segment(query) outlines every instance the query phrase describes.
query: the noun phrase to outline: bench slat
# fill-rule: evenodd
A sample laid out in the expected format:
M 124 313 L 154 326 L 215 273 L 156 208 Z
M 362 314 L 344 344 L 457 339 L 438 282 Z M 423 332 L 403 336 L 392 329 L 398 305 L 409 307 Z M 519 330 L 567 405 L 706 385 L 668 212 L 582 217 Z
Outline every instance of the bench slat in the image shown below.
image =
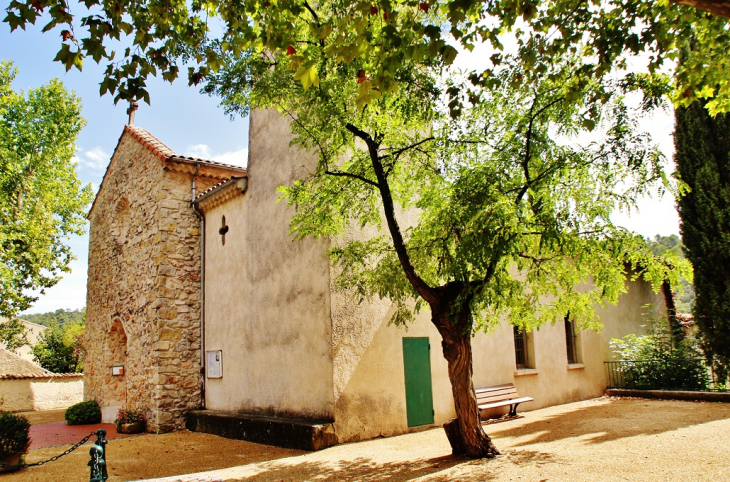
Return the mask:
M 514 385 L 510 383 L 507 384 L 497 385 L 489 387 L 484 387 L 476 389 L 475 391 L 479 393 L 480 392 L 486 392 L 499 390 L 508 388 L 515 389 Z
M 477 405 L 480 410 L 505 406 L 510 406 L 510 416 L 516 416 L 517 404 L 534 401 L 532 397 L 520 397 L 513 383 L 508 383 L 494 386 L 475 389 L 475 393 L 477 400 Z
M 482 404 L 478 405 L 478 409 L 496 408 L 495 407 L 511 405 L 533 401 L 534 399 L 530 397 L 523 397 L 519 398 L 513 399 L 497 402 L 486 404 Z
M 476 399 L 501 399 L 516 398 L 520 396 L 515 389 L 510 391 L 506 391 L 497 393 L 489 394 L 483 395 L 485 394 L 478 394 Z
M 513 389 L 504 389 L 499 391 L 487 392 L 475 392 L 477 397 L 493 397 L 507 395 L 512 394 L 516 394 L 517 392 L 515 388 L 511 388 Z

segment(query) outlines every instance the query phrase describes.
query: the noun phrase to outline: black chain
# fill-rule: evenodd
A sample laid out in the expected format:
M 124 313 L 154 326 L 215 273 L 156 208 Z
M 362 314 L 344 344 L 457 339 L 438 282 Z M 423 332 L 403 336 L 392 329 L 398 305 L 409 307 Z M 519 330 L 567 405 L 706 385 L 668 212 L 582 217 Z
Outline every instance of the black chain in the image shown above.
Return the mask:
M 15 465 L 9 464 L 4 464 L 0 463 L 0 468 L 15 470 L 30 467 L 40 466 L 46 464 L 46 463 L 55 461 L 64 456 L 69 454 L 78 448 L 89 440 L 92 436 L 96 435 L 95 430 L 85 437 L 79 442 L 73 446 L 62 453 L 51 458 L 47 460 L 38 462 L 31 464 L 19 464 Z

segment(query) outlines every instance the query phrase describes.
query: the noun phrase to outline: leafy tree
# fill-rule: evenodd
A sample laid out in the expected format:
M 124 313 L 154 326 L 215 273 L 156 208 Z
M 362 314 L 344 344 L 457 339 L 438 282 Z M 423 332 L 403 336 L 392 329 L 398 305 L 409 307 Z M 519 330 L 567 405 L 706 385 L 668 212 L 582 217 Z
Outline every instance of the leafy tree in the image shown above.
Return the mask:
M 710 358 L 718 356 L 721 364 L 726 366 L 730 356 L 730 140 L 730 115 L 719 115 L 712 119 L 700 104 L 676 110 L 675 145 L 676 149 L 675 158 L 679 175 L 691 190 L 678 200 L 678 210 L 681 221 L 681 231 L 687 257 L 693 264 L 695 292 L 694 317 L 702 335 L 703 348 Z
M 19 348 L 28 344 L 27 331 L 21 320 L 17 318 L 15 318 L 8 320 L 0 321 L 0 341 L 7 350 L 14 352 Z
M 54 373 L 74 373 L 83 371 L 83 361 L 85 353 L 82 342 L 85 326 L 84 322 L 76 322 L 63 326 L 52 324 L 40 335 L 38 343 L 32 347 L 32 352 L 37 363 L 44 368 Z
M 296 236 L 330 237 L 336 240 L 330 254 L 339 271 L 337 285 L 366 299 L 375 296 L 392 300 L 397 305 L 392 322 L 400 326 L 413 320 L 413 313 L 428 305 L 432 322 L 441 335 L 457 416 L 446 428 L 454 451 L 473 457 L 488 457 L 498 453 L 481 426 L 473 389 L 471 339 L 478 330 L 488 330 L 507 315 L 512 323 L 529 329 L 573 313 L 586 328 L 598 326 L 594 305 L 615 300 L 625 288 L 626 264 L 643 267 L 657 288 L 663 279 L 677 275 L 655 262 L 643 239 L 610 224 L 610 213 L 614 208 L 632 206 L 636 195 L 646 191 L 652 183 L 667 182 L 661 170 L 661 155 L 636 127 L 638 115 L 623 103 L 622 94 L 637 85 L 597 80 L 576 93 L 571 86 L 580 77 L 570 66 L 574 58 L 553 59 L 553 67 L 540 79 L 528 82 L 518 63 L 506 59 L 497 74 L 500 82 L 489 89 L 471 90 L 455 120 L 444 100 L 444 91 L 466 92 L 465 82 L 438 60 L 402 63 L 392 78 L 401 88 L 372 94 L 363 68 L 328 57 L 328 42 L 318 42 L 303 28 L 297 31 L 322 51 L 315 68 L 321 73 L 317 88 L 303 86 L 285 62 L 285 54 L 251 54 L 230 62 L 206 87 L 209 92 L 221 95 L 229 112 L 246 112 L 251 108 L 274 107 L 289 116 L 296 143 L 316 154 L 319 162 L 310 176 L 282 190 L 296 210 L 291 227 Z M 578 135 L 593 129 L 604 133 L 600 142 L 578 142 Z M 354 239 L 340 237 L 346 230 L 368 228 Z M 359 77 L 362 90 L 353 93 L 346 82 Z M 573 286 L 593 281 L 593 287 L 579 292 Z M 363 234 L 369 229 L 382 230 L 372 238 Z M 361 100 L 370 95 L 367 107 Z
M 661 1 L 577 0 L 502 0 L 486 2 L 475 0 L 392 0 L 311 2 L 298 0 L 268 0 L 171 2 L 164 0 L 121 2 L 114 0 L 85 0 L 71 11 L 64 0 L 11 0 L 4 21 L 14 30 L 47 19 L 44 31 L 60 28 L 61 47 L 55 60 L 80 69 L 85 58 L 108 64 L 100 93 L 116 93 L 116 100 L 148 98 L 145 81 L 149 75 L 160 75 L 169 82 L 177 78 L 186 64 L 189 83 L 197 84 L 224 65 L 226 57 L 251 50 L 291 54 L 282 58 L 303 85 L 317 84 L 321 71 L 316 68 L 319 41 L 327 41 L 327 56 L 342 63 L 358 63 L 370 80 L 365 89 L 372 95 L 396 89 L 395 74 L 403 61 L 420 61 L 429 57 L 450 64 L 457 56 L 457 48 L 472 50 L 477 43 L 488 43 L 496 50 L 492 64 L 498 65 L 506 31 L 515 35 L 525 75 L 544 75 L 551 56 L 582 55 L 583 64 L 576 74 L 586 81 L 626 66 L 627 57 L 646 54 L 651 72 L 659 72 L 664 66 L 671 67 L 692 37 L 699 45 L 692 58 L 675 67 L 673 101 L 686 105 L 699 98 L 710 99 L 707 105 L 712 113 L 730 111 L 730 35 L 726 19 L 695 8 Z M 492 67 L 474 74 L 471 80 L 476 85 L 491 86 L 500 81 Z M 701 2 L 676 0 L 725 15 L 727 2 Z M 303 25 L 316 41 L 308 42 L 293 25 Z M 349 91 L 358 91 L 357 77 L 348 82 Z M 368 104 L 369 98 L 363 94 L 361 101 Z
M 60 81 L 54 80 L 27 93 L 13 91 L 11 85 L 16 73 L 10 62 L 1 62 L 0 67 L 0 261 L 0 314 L 11 317 L 19 311 L 27 309 L 38 297 L 30 295 L 29 290 L 43 290 L 54 285 L 60 278 L 62 272 L 69 272 L 68 265 L 73 256 L 65 241 L 70 234 L 82 234 L 85 226 L 84 214 L 92 198 L 91 186 L 82 187 L 77 177 L 72 159 L 75 149 L 75 140 L 84 122 L 80 115 L 80 100 L 65 90 Z
M 559 319 L 570 310 L 587 327 L 597 325 L 593 304 L 615 300 L 625 287 L 626 265 L 642 267 L 656 287 L 677 273 L 654 261 L 644 241 L 611 224 L 610 211 L 627 206 L 654 181 L 666 181 L 660 168 L 661 156 L 636 128 L 637 115 L 622 102 L 622 94 L 641 88 L 646 93 L 642 107 L 649 110 L 668 89 L 664 78 L 656 73 L 666 59 L 672 59 L 689 30 L 708 46 L 695 57 L 705 71 L 682 64 L 676 74 L 675 97 L 689 102 L 699 96 L 712 97 L 710 108 L 727 109 L 726 21 L 660 3 L 580 2 L 521 3 L 519 8 L 512 2 L 317 2 L 316 8 L 298 1 L 174 3 L 155 1 L 128 4 L 85 2 L 95 12 L 83 18 L 84 33 L 76 34 L 72 16 L 62 3 L 42 1 L 11 2 L 6 20 L 13 29 L 31 23 L 50 5 L 48 30 L 62 23 L 64 43 L 56 59 L 79 68 L 84 56 L 111 61 L 110 39 L 134 33 L 130 50 L 109 63 L 100 91 L 116 93 L 116 99 L 146 98 L 145 78 L 158 73 L 171 82 L 178 76 L 183 60 L 192 64 L 187 77 L 192 84 L 207 81 L 206 91 L 220 94 L 231 113 L 275 106 L 290 117 L 297 142 L 320 158 L 315 172 L 283 191 L 297 210 L 292 227 L 297 236 L 330 236 L 356 225 L 386 230 L 375 237 L 340 243 L 330 252 L 341 273 L 338 284 L 364 297 L 379 296 L 393 300 L 397 307 L 393 322 L 404 325 L 426 304 L 443 341 L 457 416 L 446 428 L 454 450 L 478 458 L 498 453 L 481 426 L 471 379 L 471 335 L 508 315 L 512 323 L 528 328 Z M 491 43 L 496 50 L 488 70 L 469 72 L 457 80 L 447 68 L 456 59 L 458 45 L 470 50 L 479 42 Z M 656 75 L 606 74 L 626 65 L 626 55 L 651 51 L 650 66 Z M 518 48 L 514 58 L 502 52 L 501 32 L 511 29 Z M 576 136 L 591 130 L 604 135 L 600 143 L 579 143 Z M 222 21 L 221 35 L 214 39 L 207 23 L 217 15 Z M 593 281 L 593 288 L 576 293 L 575 284 Z
M 29 314 L 22 314 L 17 317 L 22 320 L 38 324 L 44 326 L 49 326 L 55 323 L 61 326 L 71 323 L 85 320 L 85 308 L 77 310 L 69 310 L 59 309 L 53 312 Z

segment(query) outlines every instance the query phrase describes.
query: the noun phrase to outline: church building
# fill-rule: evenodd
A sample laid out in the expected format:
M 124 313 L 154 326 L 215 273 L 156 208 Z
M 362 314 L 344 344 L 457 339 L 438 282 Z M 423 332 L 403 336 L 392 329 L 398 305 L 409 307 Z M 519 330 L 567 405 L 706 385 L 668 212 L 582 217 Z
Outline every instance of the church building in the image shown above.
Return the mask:
M 306 175 L 317 159 L 289 144 L 292 138 L 287 122 L 275 111 L 253 111 L 250 120 L 248 168 L 179 156 L 141 127 L 125 126 L 89 215 L 91 221 L 87 309 L 88 351 L 85 376 L 85 398 L 100 402 L 105 421 L 112 421 L 119 407 L 145 410 L 149 419 L 148 430 L 161 432 L 184 428 L 306 449 L 408 432 L 444 423 L 454 416 L 453 402 L 439 335 L 424 311 L 407 330 L 387 325 L 394 308 L 389 300 L 375 299 L 360 304 L 334 287 L 335 271 L 326 254 L 331 239 L 294 241 L 288 230 L 292 213 L 276 189 Z M 520 406 L 520 412 L 603 395 L 607 382 L 604 361 L 610 360 L 609 339 L 641 332 L 642 306 L 664 304 L 644 281 L 627 281 L 627 291 L 615 306 L 599 310 L 605 328 L 600 332 L 578 330 L 569 319 L 526 333 L 517 332 L 506 321 L 489 334 L 479 333 L 473 341 L 475 387 L 514 383 L 520 394 L 535 400 Z M 422 394 L 405 389 L 418 379 Z

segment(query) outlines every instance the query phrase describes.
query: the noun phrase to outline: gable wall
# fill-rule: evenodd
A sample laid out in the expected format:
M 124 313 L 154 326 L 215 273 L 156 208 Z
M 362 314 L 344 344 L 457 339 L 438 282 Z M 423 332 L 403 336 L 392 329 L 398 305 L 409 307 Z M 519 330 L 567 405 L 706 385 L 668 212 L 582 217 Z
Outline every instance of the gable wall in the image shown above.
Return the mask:
M 279 202 L 277 188 L 303 176 L 313 160 L 287 143 L 292 138 L 287 124 L 277 111 L 254 111 L 251 116 L 248 191 L 219 206 L 206 210 L 205 303 L 205 342 L 207 351 L 222 350 L 222 378 L 206 378 L 206 408 L 315 420 L 333 420 L 331 331 L 329 289 L 329 261 L 326 255 L 327 241 L 308 238 L 298 243 L 288 232 L 292 210 L 286 207 L 286 201 Z M 225 246 L 219 233 L 224 215 L 229 229 L 225 236 Z
M 163 170 L 163 162 L 126 132 L 121 138 L 90 216 L 90 238 L 87 295 L 87 317 L 85 379 L 85 400 L 94 399 L 102 405 L 105 421 L 113 421 L 119 406 L 144 410 L 148 414 L 150 431 L 164 431 L 183 427 L 183 411 L 200 406 L 201 397 L 199 367 L 200 279 L 199 222 L 189 203 L 191 176 Z M 113 365 L 124 365 L 124 376 L 112 376 Z M 199 189 L 205 189 L 213 184 L 213 180 L 198 180 Z

